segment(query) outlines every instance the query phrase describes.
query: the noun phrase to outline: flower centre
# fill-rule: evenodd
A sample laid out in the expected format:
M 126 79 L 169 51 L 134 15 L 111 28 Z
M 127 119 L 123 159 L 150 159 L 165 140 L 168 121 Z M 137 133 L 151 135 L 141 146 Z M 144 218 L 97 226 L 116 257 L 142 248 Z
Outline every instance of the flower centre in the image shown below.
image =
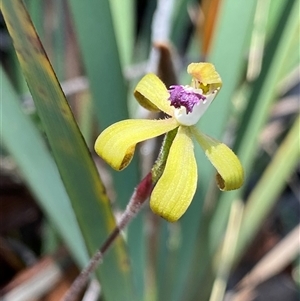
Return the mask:
M 196 124 L 212 102 L 216 95 L 219 90 L 219 88 L 212 91 L 204 91 L 200 88 L 196 88 L 188 86 L 181 86 L 175 85 L 170 87 L 169 91 L 170 95 L 169 99 L 174 109 L 174 116 L 177 121 L 182 125 L 187 126 L 191 126 Z
M 194 106 L 198 104 L 199 102 L 203 101 L 207 98 L 201 93 L 202 91 L 200 88 L 197 92 L 197 90 L 192 88 L 193 87 L 186 87 L 179 85 L 172 85 L 169 90 L 170 94 L 169 100 L 171 101 L 171 105 L 178 109 L 182 108 L 180 107 L 185 107 L 186 111 L 186 114 L 191 113 L 192 113 Z

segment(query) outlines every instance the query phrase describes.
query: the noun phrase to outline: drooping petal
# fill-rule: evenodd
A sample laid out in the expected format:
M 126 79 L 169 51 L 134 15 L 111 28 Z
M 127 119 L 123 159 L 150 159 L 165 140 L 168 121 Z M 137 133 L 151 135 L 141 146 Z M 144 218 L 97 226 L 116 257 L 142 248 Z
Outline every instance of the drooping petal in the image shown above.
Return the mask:
M 144 76 L 137 85 L 134 92 L 135 97 L 140 104 L 142 106 L 147 109 L 151 111 L 162 111 L 166 113 L 172 117 L 173 108 L 172 108 L 168 99 L 170 95 L 166 87 L 162 81 L 154 74 L 151 73 Z
M 217 183 L 220 189 L 224 191 L 234 190 L 240 188 L 244 181 L 244 173 L 243 168 L 238 158 L 231 149 L 224 144 L 219 141 L 204 134 L 198 131 L 196 127 L 191 127 L 192 132 L 203 150 L 210 161 L 216 169 L 218 173 L 216 176 Z
M 212 91 L 216 89 L 221 88 L 222 84 L 222 82 L 221 78 L 218 73 L 215 69 L 214 65 L 210 63 L 191 63 L 187 68 L 187 72 L 193 76 L 197 81 L 203 84 L 200 88 L 203 89 L 204 93 L 209 91 L 205 91 L 205 86 L 209 85 L 212 87 L 208 87 L 208 90 Z
M 194 156 L 193 143 L 191 139 L 189 129 L 186 127 L 180 126 L 178 132 L 172 144 L 163 174 L 155 186 L 150 199 L 150 206 L 153 212 L 171 222 L 175 222 L 184 214 L 191 202 L 196 190 L 197 182 L 197 168 L 196 161 Z
M 139 142 L 161 135 L 179 126 L 175 120 L 170 118 L 171 119 L 157 120 L 135 119 L 123 120 L 112 125 L 103 131 L 98 137 L 95 143 L 95 152 L 101 157 L 112 167 L 117 170 L 122 170 L 129 164 L 133 156 L 136 144 Z

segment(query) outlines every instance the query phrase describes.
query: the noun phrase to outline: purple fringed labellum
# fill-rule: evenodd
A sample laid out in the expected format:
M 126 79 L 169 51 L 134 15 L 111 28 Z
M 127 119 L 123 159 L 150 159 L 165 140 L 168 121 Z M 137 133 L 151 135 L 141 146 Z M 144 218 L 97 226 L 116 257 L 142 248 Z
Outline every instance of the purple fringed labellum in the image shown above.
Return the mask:
M 184 86 L 178 85 L 172 85 L 169 90 L 170 96 L 168 100 L 172 101 L 171 102 L 171 105 L 175 107 L 175 108 L 179 108 L 183 105 L 186 109 L 187 114 L 192 112 L 195 105 L 199 103 L 200 101 L 204 101 L 206 98 L 205 96 L 199 93 L 195 92 L 195 90 L 191 88 L 185 88 Z

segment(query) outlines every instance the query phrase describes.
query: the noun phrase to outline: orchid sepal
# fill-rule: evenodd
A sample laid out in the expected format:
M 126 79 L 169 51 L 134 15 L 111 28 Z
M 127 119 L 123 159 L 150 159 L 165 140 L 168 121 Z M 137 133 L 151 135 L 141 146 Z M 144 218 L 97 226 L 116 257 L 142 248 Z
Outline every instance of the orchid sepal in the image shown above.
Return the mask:
M 98 137 L 95 143 L 95 152 L 101 157 L 113 168 L 119 171 L 124 169 L 131 162 L 135 149 L 137 143 L 159 136 L 167 132 L 172 130 L 178 126 L 177 122 L 173 119 L 169 118 L 170 119 L 157 120 L 133 119 L 123 120 L 112 125 L 103 131 Z
M 223 143 L 217 140 L 202 133 L 195 127 L 191 127 L 191 130 L 194 136 L 206 155 L 209 160 L 216 169 L 217 171 L 216 179 L 219 189 L 223 191 L 227 191 L 234 190 L 239 188 L 243 185 L 244 179 L 244 171 L 241 163 L 238 158 L 230 148 Z

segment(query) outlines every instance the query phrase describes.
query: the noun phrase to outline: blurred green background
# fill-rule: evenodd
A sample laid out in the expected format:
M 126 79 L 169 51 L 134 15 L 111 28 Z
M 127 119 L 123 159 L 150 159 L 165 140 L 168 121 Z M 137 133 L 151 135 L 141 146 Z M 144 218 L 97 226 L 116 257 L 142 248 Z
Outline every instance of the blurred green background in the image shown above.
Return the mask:
M 62 0 L 52 1 L 30 0 L 3 0 L 1 4 L 1 164 L 1 238 L 0 265 L 4 272 L 1 278 L 1 294 L 10 300 L 59 300 L 63 293 L 52 296 L 59 282 L 69 283 L 77 273 L 76 268 L 69 279 L 68 270 L 73 261 L 80 270 L 110 233 L 142 176 L 150 170 L 159 150 L 161 139 L 145 142 L 137 150 L 133 161 L 125 171 L 115 172 L 94 155 L 93 144 L 98 134 L 113 122 L 128 118 L 159 118 L 138 106 L 132 95 L 136 83 L 147 72 L 156 72 L 166 84 L 189 84 L 186 68 L 190 62 L 208 61 L 215 65 L 223 80 L 223 87 L 217 98 L 198 124 L 201 131 L 223 141 L 234 149 L 245 169 L 246 181 L 241 189 L 231 192 L 219 192 L 215 184 L 213 168 L 199 147 L 195 146 L 199 177 L 197 191 L 191 206 L 179 222 L 171 224 L 152 214 L 147 204 L 105 256 L 88 291 L 93 291 L 93 300 L 169 300 L 173 301 L 206 300 L 297 300 L 300 280 L 299 242 L 299 44 L 299 0 L 259 0 L 255 1 L 209 0 L 196 1 L 186 0 L 135 1 L 131 0 Z M 45 258 L 51 258 L 48 273 L 42 274 L 43 268 L 27 273 L 44 262 Z M 46 280 L 44 285 L 32 280 L 34 276 Z M 40 42 L 36 36 L 30 20 L 36 29 Z M 13 282 L 24 274 L 23 281 Z M 62 246 L 67 247 L 67 254 L 61 251 Z

